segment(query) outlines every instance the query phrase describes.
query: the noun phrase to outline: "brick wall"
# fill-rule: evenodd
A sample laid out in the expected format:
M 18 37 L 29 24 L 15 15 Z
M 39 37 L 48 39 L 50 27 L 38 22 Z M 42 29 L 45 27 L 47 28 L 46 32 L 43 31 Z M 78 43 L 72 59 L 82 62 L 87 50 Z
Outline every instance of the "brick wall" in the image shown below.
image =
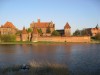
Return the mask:
M 91 40 L 89 36 L 86 36 L 82 37 L 40 37 L 39 36 L 38 41 L 47 41 L 60 42 L 90 42 L 90 40 Z

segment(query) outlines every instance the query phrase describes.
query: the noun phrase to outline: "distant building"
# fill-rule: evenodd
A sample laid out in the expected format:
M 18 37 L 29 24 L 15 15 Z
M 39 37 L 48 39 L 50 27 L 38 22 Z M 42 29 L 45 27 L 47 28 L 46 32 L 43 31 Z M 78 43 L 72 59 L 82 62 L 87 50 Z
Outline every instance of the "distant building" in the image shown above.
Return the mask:
M 33 22 L 30 24 L 30 28 L 34 28 L 33 27 L 37 28 L 37 30 L 41 29 L 42 31 L 43 36 L 46 36 L 48 27 L 50 30 L 50 35 L 55 29 L 55 25 L 52 21 L 50 22 L 40 22 L 40 19 L 38 19 L 38 22 Z
M 92 36 L 94 36 L 98 33 L 100 33 L 100 29 L 97 25 L 96 27 L 91 29 Z
M 1 25 L 0 29 L 0 33 L 1 35 L 8 34 L 14 34 L 12 35 L 16 34 L 17 30 L 17 29 L 11 22 L 7 22 L 3 25 Z
M 56 30 L 56 31 L 60 33 L 60 36 L 71 36 L 71 28 L 68 22 L 67 22 L 65 26 L 64 25 L 64 29 Z
M 97 26 L 94 28 L 86 28 L 86 30 L 88 34 L 88 35 L 93 36 L 94 36 L 98 33 L 100 33 L 100 29 L 97 23 Z

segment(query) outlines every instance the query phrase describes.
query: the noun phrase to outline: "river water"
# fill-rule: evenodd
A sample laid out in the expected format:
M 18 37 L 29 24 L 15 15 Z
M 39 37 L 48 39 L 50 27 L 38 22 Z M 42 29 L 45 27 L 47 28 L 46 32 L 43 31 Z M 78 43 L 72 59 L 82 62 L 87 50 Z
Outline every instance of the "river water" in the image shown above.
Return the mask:
M 55 63 L 63 65 L 63 64 L 67 66 L 69 71 L 71 75 L 100 75 L 100 44 L 92 44 L 82 43 L 84 44 L 80 43 L 75 43 L 73 44 L 24 44 L 18 45 L 20 44 L 14 45 L 0 45 L 0 66 L 7 66 L 19 64 L 26 64 L 32 61 L 32 62 L 36 61 L 34 62 L 44 63 L 48 62 L 51 63 Z

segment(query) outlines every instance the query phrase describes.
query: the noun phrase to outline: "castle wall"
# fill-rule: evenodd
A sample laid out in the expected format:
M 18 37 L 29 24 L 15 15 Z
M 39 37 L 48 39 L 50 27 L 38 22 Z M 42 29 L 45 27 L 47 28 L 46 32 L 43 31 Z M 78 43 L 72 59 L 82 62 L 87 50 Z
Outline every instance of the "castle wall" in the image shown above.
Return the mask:
M 21 41 L 21 37 L 20 36 L 16 36 L 16 41 Z
M 83 37 L 40 37 L 39 36 L 38 41 L 45 41 L 58 42 L 90 42 L 90 37 L 89 36 L 85 36 Z

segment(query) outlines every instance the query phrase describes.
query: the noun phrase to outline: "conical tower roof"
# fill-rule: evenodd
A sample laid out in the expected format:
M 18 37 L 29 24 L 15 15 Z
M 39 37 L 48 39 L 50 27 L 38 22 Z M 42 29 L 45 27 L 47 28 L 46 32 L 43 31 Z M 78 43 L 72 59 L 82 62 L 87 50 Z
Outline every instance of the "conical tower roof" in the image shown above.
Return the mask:
M 71 28 L 68 22 L 67 22 L 64 28 Z
M 23 27 L 22 34 L 27 34 L 27 32 L 25 28 L 26 27 Z

